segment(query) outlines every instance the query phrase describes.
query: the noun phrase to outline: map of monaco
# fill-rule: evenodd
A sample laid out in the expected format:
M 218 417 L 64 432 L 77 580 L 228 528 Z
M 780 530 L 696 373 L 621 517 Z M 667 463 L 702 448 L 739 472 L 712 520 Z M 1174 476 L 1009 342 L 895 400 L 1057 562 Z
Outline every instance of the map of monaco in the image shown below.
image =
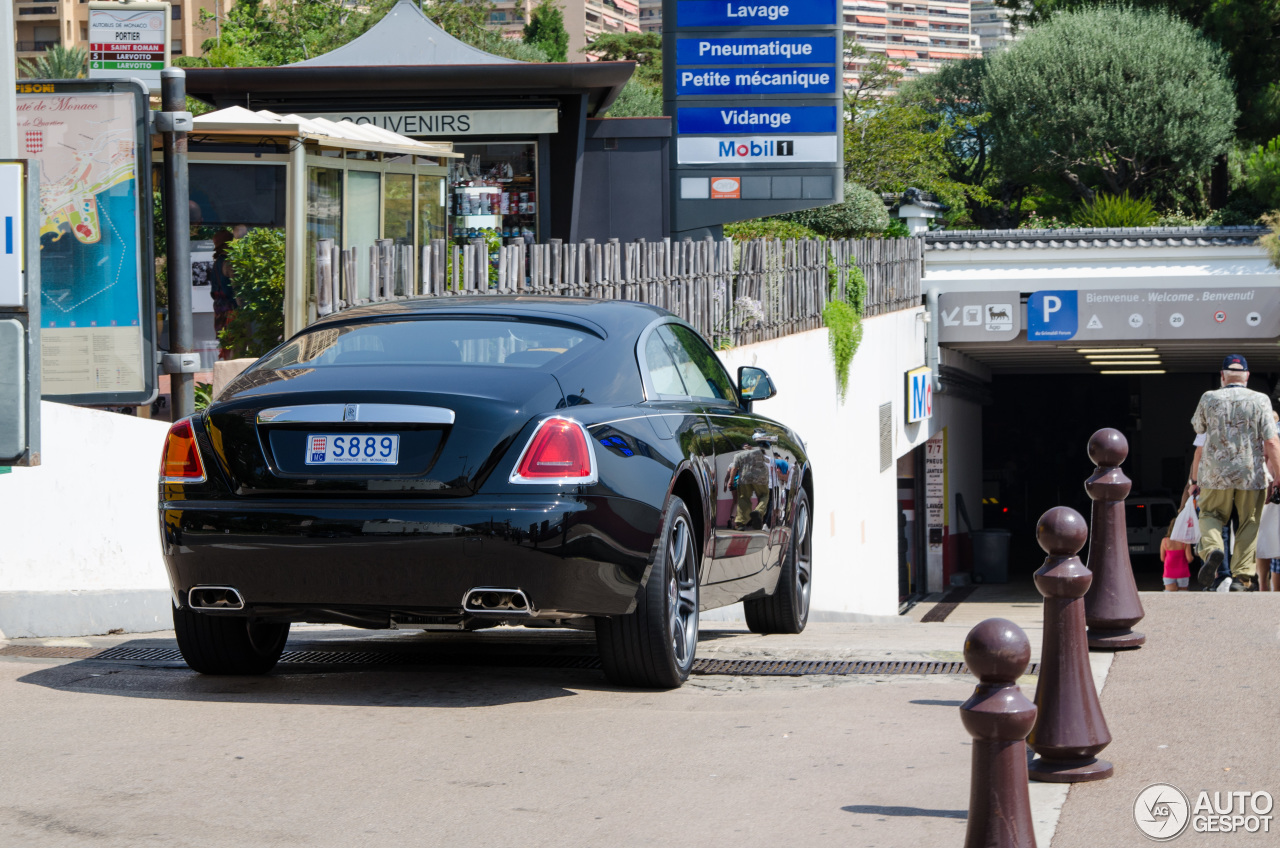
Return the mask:
M 142 267 L 137 151 L 137 108 L 134 94 L 108 91 L 20 93 L 17 100 L 18 134 L 23 154 L 39 160 L 41 172 L 40 234 L 42 365 L 45 396 L 115 395 L 143 390 Z
M 45 326 L 116 326 L 136 323 L 138 316 L 137 181 L 134 142 L 136 134 L 130 94 L 18 96 L 18 130 L 28 153 L 41 161 L 41 221 L 42 283 Z

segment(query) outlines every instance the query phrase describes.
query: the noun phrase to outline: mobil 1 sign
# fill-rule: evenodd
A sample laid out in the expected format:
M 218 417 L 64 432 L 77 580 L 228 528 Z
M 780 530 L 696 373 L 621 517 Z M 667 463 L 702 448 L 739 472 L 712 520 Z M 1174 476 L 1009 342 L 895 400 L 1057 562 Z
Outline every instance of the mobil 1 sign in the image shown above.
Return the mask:
M 673 231 L 677 232 L 832 203 L 841 199 L 843 86 L 839 0 L 795 0 L 759 4 L 750 0 L 664 0 L 664 101 L 674 122 L 675 140 L 671 146 L 673 187 Z M 710 190 L 716 179 L 735 179 L 741 190 L 732 192 Z
M 674 18 L 678 28 L 733 28 L 749 25 L 788 27 L 827 27 L 837 25 L 837 11 L 835 2 L 813 2 L 809 0 L 788 0 L 770 3 L 745 0 L 676 0 Z

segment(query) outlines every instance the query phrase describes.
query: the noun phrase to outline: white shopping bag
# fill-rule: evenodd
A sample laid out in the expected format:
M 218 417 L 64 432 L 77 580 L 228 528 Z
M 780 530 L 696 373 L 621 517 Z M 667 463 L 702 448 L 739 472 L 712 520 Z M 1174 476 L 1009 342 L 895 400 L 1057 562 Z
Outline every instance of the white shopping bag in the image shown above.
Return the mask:
M 1196 507 L 1194 498 L 1189 498 L 1175 521 L 1170 537 L 1172 541 L 1180 542 L 1191 545 L 1197 544 L 1200 537 Z
M 1257 539 L 1256 555 L 1258 559 L 1270 559 L 1280 557 L 1280 504 L 1266 503 L 1262 508 Z

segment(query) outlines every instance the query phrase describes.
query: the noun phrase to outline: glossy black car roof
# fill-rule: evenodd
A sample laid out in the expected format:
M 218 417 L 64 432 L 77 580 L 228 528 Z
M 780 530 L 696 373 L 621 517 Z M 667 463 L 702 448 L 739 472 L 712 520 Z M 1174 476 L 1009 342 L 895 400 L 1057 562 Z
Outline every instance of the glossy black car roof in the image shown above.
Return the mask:
M 575 396 L 575 401 L 629 405 L 644 400 L 644 393 L 635 350 L 636 341 L 644 329 L 656 319 L 676 316 L 662 308 L 639 302 L 551 296 L 507 296 L 472 295 L 452 297 L 435 297 L 379 303 L 345 310 L 313 323 L 305 332 L 324 327 L 371 320 L 459 315 L 502 315 L 567 321 L 604 336 L 607 340 L 588 358 L 576 358 L 562 366 L 548 365 L 567 396 Z
M 517 316 L 561 317 L 571 320 L 576 319 L 594 324 L 610 335 L 636 335 L 656 318 L 671 315 L 667 310 L 642 302 L 555 296 L 527 296 L 463 295 L 454 297 L 433 297 L 378 303 L 345 310 L 317 321 L 312 327 L 372 318 L 409 317 L 416 316 L 484 313 Z

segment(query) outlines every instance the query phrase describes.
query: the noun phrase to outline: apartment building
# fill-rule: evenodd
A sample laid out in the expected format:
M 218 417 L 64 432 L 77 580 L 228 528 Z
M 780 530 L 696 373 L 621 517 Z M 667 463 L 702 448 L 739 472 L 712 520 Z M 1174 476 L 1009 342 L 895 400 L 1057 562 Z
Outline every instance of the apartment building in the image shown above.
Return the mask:
M 639 0 L 639 24 L 642 32 L 655 32 L 660 33 L 662 29 L 662 16 L 663 0 Z
M 844 33 L 847 39 L 853 39 L 871 54 L 885 54 L 908 78 L 936 71 L 944 62 L 981 56 L 981 46 L 972 30 L 970 0 L 916 0 L 912 2 L 896 2 L 892 0 L 843 0 Z M 855 85 L 865 64 L 865 60 L 846 62 L 845 81 L 847 86 Z
M 88 47 L 88 0 L 13 0 L 17 59 L 35 59 L 52 46 Z M 212 15 L 224 15 L 234 0 L 171 0 L 171 53 L 174 58 L 184 55 L 201 55 L 200 45 L 214 34 L 214 22 L 201 25 L 201 9 Z
M 998 6 L 991 0 L 974 0 L 971 9 L 972 27 L 974 34 L 978 36 L 981 50 L 984 56 L 1012 42 L 1014 37 L 1011 19 L 1011 10 Z
M 565 28 L 569 35 L 569 61 L 581 61 L 584 55 L 581 50 L 597 36 L 604 33 L 640 32 L 640 7 L 637 0 L 558 0 L 563 13 Z M 509 38 L 522 38 L 528 10 L 537 0 L 498 0 L 490 19 L 491 25 Z M 661 3 L 657 3 L 660 14 Z

